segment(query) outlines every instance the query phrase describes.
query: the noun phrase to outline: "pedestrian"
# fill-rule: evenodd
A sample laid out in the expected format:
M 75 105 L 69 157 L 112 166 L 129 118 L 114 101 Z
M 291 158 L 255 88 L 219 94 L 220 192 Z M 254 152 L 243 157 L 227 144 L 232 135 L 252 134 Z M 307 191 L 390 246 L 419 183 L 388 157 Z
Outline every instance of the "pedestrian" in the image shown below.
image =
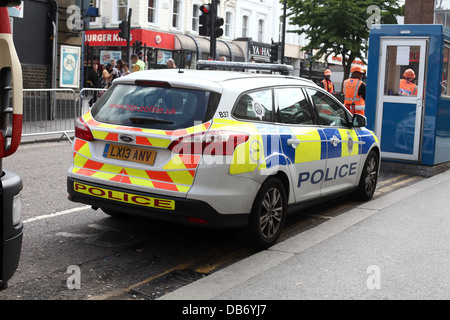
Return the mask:
M 102 88 L 102 74 L 98 68 L 98 64 L 94 63 L 92 66 L 92 70 L 90 71 L 88 75 L 87 82 L 88 88 L 92 88 L 94 89 L 98 88 Z M 90 90 L 94 92 L 93 93 L 92 97 L 89 101 L 89 106 L 93 106 L 91 105 L 96 102 L 98 98 L 98 91 L 96 90 Z
M 116 66 L 119 73 L 119 78 L 122 75 L 123 71 L 123 67 L 124 63 L 123 60 L 119 59 L 117 62 L 117 66 Z
M 402 95 L 408 95 L 417 96 L 417 86 L 412 82 L 415 78 L 415 72 L 411 69 L 407 69 L 403 74 L 404 79 L 400 79 L 399 90 L 399 94 Z
M 320 87 L 332 94 L 334 94 L 334 86 L 331 80 L 330 81 L 330 77 L 332 74 L 331 70 L 327 69 L 324 72 L 324 78 L 319 84 Z
M 102 74 L 103 80 L 105 84 L 105 88 L 109 88 L 111 85 L 113 74 L 113 69 L 111 63 L 108 63 L 104 69 Z
M 127 63 L 123 63 L 123 67 L 121 77 L 125 76 L 131 73 L 130 68 L 129 70 L 129 65 Z
M 98 68 L 98 64 L 96 63 L 95 62 L 92 66 L 92 70 L 89 72 L 87 80 L 88 88 L 101 88 L 101 84 L 102 74 Z
M 175 63 L 173 59 L 168 59 L 166 63 L 167 64 L 167 68 L 172 69 L 172 68 L 175 69 L 176 67 Z
M 110 62 L 112 67 L 112 80 L 113 80 L 119 77 L 120 75 L 119 71 L 116 64 L 116 60 L 114 59 L 113 58 Z
M 358 65 L 351 67 L 351 77 L 344 81 L 343 85 L 344 103 L 345 107 L 353 114 L 357 113 L 358 114 L 365 115 L 365 104 L 366 84 L 361 80 L 363 75 L 363 69 Z
M 145 70 L 145 63 L 141 60 L 139 58 L 137 54 L 133 54 L 132 53 L 131 58 L 133 65 L 133 72 L 137 71 L 141 71 Z

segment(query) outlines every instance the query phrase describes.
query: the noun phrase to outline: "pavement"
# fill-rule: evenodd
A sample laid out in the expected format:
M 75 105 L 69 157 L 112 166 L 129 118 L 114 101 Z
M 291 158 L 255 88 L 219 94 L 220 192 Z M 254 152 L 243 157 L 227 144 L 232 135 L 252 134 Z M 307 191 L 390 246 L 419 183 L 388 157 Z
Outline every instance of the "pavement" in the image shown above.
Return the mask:
M 444 172 L 360 205 L 321 224 L 251 256 L 159 298 L 159 300 L 338 300 L 344 299 L 363 300 L 450 300 L 450 294 L 450 215 L 450 171 Z

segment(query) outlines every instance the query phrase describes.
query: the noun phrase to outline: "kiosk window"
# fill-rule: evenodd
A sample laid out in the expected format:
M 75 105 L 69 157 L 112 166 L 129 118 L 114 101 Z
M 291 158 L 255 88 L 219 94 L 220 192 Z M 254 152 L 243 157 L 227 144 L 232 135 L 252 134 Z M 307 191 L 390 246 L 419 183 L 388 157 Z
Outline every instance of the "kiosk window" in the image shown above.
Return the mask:
M 420 46 L 414 46 L 396 45 L 394 46 L 387 46 L 384 91 L 384 95 L 406 96 L 417 95 L 417 80 L 419 76 L 420 50 Z M 411 75 L 415 76 L 412 79 Z
M 448 86 L 449 78 L 450 58 L 450 45 L 445 45 L 444 50 L 444 59 L 442 72 L 441 83 L 441 95 L 446 98 L 450 98 L 450 87 Z

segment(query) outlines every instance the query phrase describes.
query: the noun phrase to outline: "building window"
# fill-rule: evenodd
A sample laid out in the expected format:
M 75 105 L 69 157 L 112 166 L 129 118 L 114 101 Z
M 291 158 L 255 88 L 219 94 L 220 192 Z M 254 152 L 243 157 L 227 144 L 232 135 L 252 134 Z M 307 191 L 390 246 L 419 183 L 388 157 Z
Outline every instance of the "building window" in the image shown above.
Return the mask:
M 231 12 L 226 12 L 225 23 L 225 28 L 224 32 L 226 37 L 230 38 L 232 37 L 231 32 L 232 14 Z
M 116 18 L 117 16 L 117 21 L 120 21 L 127 20 L 128 12 L 128 0 L 117 0 L 117 13 Z
M 263 42 L 263 34 L 264 24 L 264 20 L 260 19 L 258 22 L 258 40 L 259 42 Z
M 200 7 L 198 4 L 194 4 L 193 6 L 192 23 L 192 31 L 198 32 L 199 30 L 199 21 Z
M 157 4 L 157 0 L 148 0 L 148 9 L 147 22 L 150 23 L 156 23 Z
M 173 10 L 172 23 L 172 27 L 175 28 L 180 29 L 181 25 L 181 17 L 180 19 L 181 13 L 181 1 L 179 0 L 174 0 L 173 3 Z
M 248 35 L 247 36 L 248 30 L 248 16 L 244 15 L 242 19 L 242 37 L 247 37 Z

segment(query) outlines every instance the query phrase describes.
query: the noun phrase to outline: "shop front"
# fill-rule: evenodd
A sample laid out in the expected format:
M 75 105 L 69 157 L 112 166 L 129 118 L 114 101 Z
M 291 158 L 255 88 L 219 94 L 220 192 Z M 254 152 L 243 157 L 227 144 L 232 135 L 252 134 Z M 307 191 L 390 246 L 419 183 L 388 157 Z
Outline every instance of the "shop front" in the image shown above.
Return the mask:
M 206 60 L 210 59 L 210 42 L 209 38 L 198 37 L 187 34 L 176 34 L 166 33 L 143 29 L 130 29 L 130 48 L 129 57 L 134 51 L 134 45 L 136 41 L 142 41 L 142 53 L 141 60 L 146 63 L 146 69 L 153 69 L 166 68 L 166 63 L 168 59 L 174 59 L 177 67 L 195 69 L 197 60 Z M 97 30 L 89 30 L 85 32 L 85 43 L 86 49 L 85 66 L 91 67 L 92 63 L 98 63 L 101 69 L 103 67 L 113 59 L 117 60 L 121 59 L 126 61 L 127 45 L 127 41 L 118 36 L 119 30 L 110 30 L 101 29 Z M 217 39 L 216 45 L 217 49 L 217 58 L 222 57 L 227 61 L 245 61 L 245 54 L 241 48 L 237 43 L 225 41 Z
M 120 38 L 118 35 L 119 30 L 103 30 L 89 30 L 85 32 L 85 49 L 86 47 L 85 65 L 91 66 L 93 63 L 97 63 L 101 66 L 105 66 L 113 59 L 117 60 L 121 59 L 125 62 L 127 55 L 127 40 Z M 130 29 L 130 48 L 129 57 L 133 52 L 133 46 L 136 41 L 141 41 L 143 50 L 141 58 L 146 64 L 148 68 L 165 68 L 167 59 L 174 58 L 175 44 L 175 35 L 171 34 L 142 29 Z

